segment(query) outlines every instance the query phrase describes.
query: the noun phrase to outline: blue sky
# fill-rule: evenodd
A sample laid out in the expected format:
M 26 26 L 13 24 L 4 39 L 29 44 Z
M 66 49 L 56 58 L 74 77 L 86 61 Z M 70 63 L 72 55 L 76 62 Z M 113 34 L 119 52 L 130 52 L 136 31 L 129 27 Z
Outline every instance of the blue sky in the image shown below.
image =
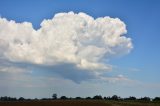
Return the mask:
M 95 18 L 107 16 L 114 18 L 119 18 L 126 24 L 127 28 L 127 34 L 124 36 L 130 37 L 132 40 L 133 48 L 129 54 L 122 56 L 113 57 L 105 64 L 110 64 L 113 68 L 111 72 L 104 73 L 104 76 L 108 76 L 112 77 L 115 76 L 122 75 L 126 78 L 132 81 L 132 83 L 120 81 L 119 83 L 113 83 L 96 80 L 90 80 L 92 73 L 81 69 L 77 69 L 71 64 L 66 64 L 58 66 L 52 66 L 48 67 L 44 66 L 36 66 L 35 64 L 16 62 L 16 63 L 8 61 L 4 62 L 3 58 L 0 61 L 2 67 L 6 66 L 7 67 L 6 63 L 11 63 L 11 65 L 27 69 L 31 71 L 31 73 L 27 72 L 22 75 L 17 74 L 0 72 L 0 77 L 2 81 L 0 83 L 0 96 L 16 96 L 33 97 L 50 97 L 52 93 L 57 93 L 58 95 L 75 96 L 92 96 L 98 94 L 105 96 L 110 96 L 114 94 L 124 97 L 133 95 L 138 97 L 145 96 L 155 97 L 160 95 L 160 72 L 159 68 L 160 64 L 159 60 L 160 48 L 159 49 L 160 30 L 158 29 L 160 26 L 160 12 L 159 14 L 160 6 L 160 0 L 133 0 L 135 1 L 127 0 L 93 0 L 66 0 L 68 1 L 62 0 L 25 0 L 13 0 L 15 1 L 7 0 L 0 0 L 0 16 L 9 20 L 14 20 L 17 22 L 31 22 L 35 30 L 40 28 L 40 23 L 45 19 L 52 19 L 55 14 L 61 12 L 68 12 L 72 11 L 76 13 L 83 12 Z M 19 78 L 24 77 L 24 81 L 15 80 L 15 82 L 8 82 L 10 76 Z M 26 83 L 30 83 L 37 86 L 22 86 Z M 65 72 L 69 69 L 69 73 Z M 56 70 L 62 70 L 60 71 L 54 71 Z M 18 86 L 14 86 L 15 83 Z

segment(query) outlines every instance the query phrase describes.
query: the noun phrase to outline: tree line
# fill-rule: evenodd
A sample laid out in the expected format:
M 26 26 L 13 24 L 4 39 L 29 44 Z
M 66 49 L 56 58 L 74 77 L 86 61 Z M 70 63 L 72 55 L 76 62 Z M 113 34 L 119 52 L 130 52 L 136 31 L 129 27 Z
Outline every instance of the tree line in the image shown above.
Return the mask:
M 79 97 L 71 98 L 73 97 L 62 96 L 58 98 L 57 95 L 58 94 L 54 94 L 53 93 L 52 98 L 48 98 L 36 99 L 38 98 L 32 99 L 28 99 L 21 97 L 17 98 L 15 97 L 11 97 L 3 96 L 5 97 L 0 97 L 0 101 L 24 101 L 39 100 L 105 100 L 120 101 L 137 101 L 148 102 L 152 102 L 150 101 L 155 102 L 160 102 L 160 97 L 151 98 L 149 97 L 145 97 L 137 98 L 133 96 L 132 96 L 125 98 L 121 98 L 120 96 L 114 95 L 110 97 L 111 96 L 107 97 L 103 97 L 100 95 L 96 95 L 92 97 L 84 97 L 86 98 Z

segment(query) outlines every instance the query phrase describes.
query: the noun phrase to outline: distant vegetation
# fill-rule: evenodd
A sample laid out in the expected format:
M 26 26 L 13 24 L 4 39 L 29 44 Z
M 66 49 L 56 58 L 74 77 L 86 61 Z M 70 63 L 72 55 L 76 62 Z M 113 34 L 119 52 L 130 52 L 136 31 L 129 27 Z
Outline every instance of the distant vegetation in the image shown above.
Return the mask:
M 73 97 L 75 98 L 65 96 L 57 97 L 57 94 L 53 94 L 51 98 L 47 98 L 37 99 L 38 98 L 32 99 L 27 99 L 23 97 L 17 98 L 13 97 L 9 97 L 5 96 L 4 97 L 0 97 L 0 106 L 160 106 L 160 97 L 151 98 L 147 97 L 135 98 L 137 97 L 132 96 L 125 98 L 121 98 L 120 96 L 114 95 L 110 97 L 103 97 L 100 95 L 96 95 L 92 97 L 84 97 L 86 98 L 78 97 Z
M 18 98 L 14 97 L 10 97 L 4 96 L 5 97 L 0 97 L 0 101 L 25 101 L 40 100 L 99 100 L 114 101 L 127 101 L 142 102 L 160 102 L 160 97 L 151 98 L 149 97 L 145 97 L 137 98 L 133 96 L 131 96 L 127 98 L 121 98 L 120 96 L 114 95 L 110 97 L 103 97 L 100 95 L 96 95 L 92 97 L 88 97 L 84 98 L 80 97 L 71 98 L 73 97 L 62 96 L 58 98 L 57 95 L 58 94 L 54 94 L 53 93 L 52 98 L 48 98 L 36 99 L 38 98 L 32 99 L 27 99 L 22 97 Z

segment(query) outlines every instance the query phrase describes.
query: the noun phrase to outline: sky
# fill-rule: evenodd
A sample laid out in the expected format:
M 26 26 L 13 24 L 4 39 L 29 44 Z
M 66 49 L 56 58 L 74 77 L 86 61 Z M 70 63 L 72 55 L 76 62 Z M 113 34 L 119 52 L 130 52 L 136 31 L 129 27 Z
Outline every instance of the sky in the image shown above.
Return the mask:
M 59 97 L 63 95 L 70 97 L 82 96 L 82 97 L 98 95 L 107 96 L 118 95 L 122 97 L 134 96 L 139 97 L 147 96 L 152 97 L 160 96 L 160 72 L 159 68 L 160 64 L 160 49 L 159 45 L 160 33 L 159 26 L 160 28 L 160 12 L 160 1 L 158 0 L 107 0 L 66 0 L 13 0 L 1 0 L 0 3 L 0 96 L 5 96 L 33 98 L 51 97 L 53 93 L 57 93 Z

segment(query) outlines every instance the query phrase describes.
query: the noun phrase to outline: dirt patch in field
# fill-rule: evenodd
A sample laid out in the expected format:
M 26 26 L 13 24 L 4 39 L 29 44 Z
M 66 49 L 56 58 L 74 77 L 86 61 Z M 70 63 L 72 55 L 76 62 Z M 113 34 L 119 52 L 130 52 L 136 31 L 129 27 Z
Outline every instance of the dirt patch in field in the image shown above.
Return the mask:
M 0 106 L 160 106 L 160 103 L 147 103 L 131 102 L 118 102 L 112 101 L 96 100 L 39 100 L 35 101 L 20 101 L 4 102 L 0 102 Z
M 88 101 L 84 100 L 86 101 L 82 100 L 54 100 L 50 101 L 30 101 L 14 102 L 0 102 L 0 106 L 113 106 L 111 105 L 107 105 L 105 102 L 101 101 L 95 101 L 91 100 L 91 101 L 86 100 Z

